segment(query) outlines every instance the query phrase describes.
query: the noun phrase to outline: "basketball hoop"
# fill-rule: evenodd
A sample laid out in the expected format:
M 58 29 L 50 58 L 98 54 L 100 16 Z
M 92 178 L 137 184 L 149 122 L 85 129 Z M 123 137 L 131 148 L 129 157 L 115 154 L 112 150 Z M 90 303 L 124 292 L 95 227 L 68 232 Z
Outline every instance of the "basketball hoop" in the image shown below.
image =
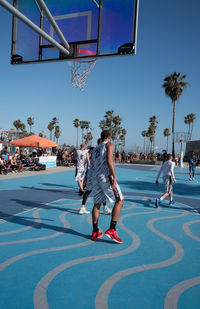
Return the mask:
M 71 72 L 71 86 L 74 87 L 79 88 L 81 91 L 84 90 L 84 87 L 88 76 L 90 72 L 91 72 L 95 65 L 97 60 L 95 57 L 94 59 L 84 60 L 72 60 L 68 61 L 68 64 L 70 68 Z M 77 55 L 85 55 L 92 56 L 97 55 L 93 52 L 88 50 L 82 49 L 77 49 Z

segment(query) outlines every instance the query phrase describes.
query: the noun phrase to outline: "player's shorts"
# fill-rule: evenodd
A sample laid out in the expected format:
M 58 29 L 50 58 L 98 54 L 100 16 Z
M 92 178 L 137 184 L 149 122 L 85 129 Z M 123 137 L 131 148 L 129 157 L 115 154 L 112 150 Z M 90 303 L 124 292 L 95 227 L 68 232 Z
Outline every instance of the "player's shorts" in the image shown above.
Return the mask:
M 106 199 L 108 199 L 110 203 L 117 202 L 123 200 L 124 198 L 118 184 L 116 185 L 115 189 L 112 189 L 109 177 L 107 176 L 100 176 L 92 178 L 92 186 L 93 190 L 92 190 L 94 201 L 95 204 L 104 203 Z
M 76 168 L 75 175 L 75 181 L 83 180 L 85 176 L 85 169 L 82 169 Z
M 169 193 L 172 192 L 172 179 L 170 176 L 168 177 L 163 178 L 164 185 L 165 187 L 165 193 Z

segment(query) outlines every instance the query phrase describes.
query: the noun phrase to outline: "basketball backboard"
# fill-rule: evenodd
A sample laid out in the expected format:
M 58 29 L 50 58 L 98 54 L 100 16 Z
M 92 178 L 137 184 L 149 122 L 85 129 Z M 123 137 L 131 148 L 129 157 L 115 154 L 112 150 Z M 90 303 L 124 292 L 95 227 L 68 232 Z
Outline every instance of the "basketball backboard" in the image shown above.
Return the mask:
M 70 59 L 119 55 L 136 54 L 137 29 L 138 9 L 138 0 L 46 0 L 45 3 L 59 28 L 64 36 L 70 47 L 70 51 L 69 55 L 64 55 L 44 38 L 34 31 L 20 20 L 13 16 L 12 46 L 11 63 L 13 64 Z M 39 4 L 39 0 L 13 0 L 13 6 L 60 44 L 62 43 L 59 37 L 46 16 L 45 13 Z M 81 54 L 81 49 L 89 52 Z

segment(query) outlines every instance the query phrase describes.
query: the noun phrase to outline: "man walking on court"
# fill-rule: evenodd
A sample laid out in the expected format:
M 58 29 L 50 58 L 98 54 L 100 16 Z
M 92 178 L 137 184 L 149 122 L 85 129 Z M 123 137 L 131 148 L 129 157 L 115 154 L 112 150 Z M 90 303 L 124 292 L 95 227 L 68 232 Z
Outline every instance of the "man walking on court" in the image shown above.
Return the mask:
M 98 226 L 98 222 L 101 203 L 105 202 L 106 198 L 111 202 L 115 202 L 112 212 L 110 227 L 104 234 L 118 243 L 122 243 L 122 240 L 118 236 L 116 230 L 116 226 L 124 201 L 124 199 L 120 189 L 117 183 L 116 175 L 114 167 L 113 160 L 114 144 L 110 143 L 111 139 L 111 135 L 109 131 L 105 130 L 101 134 L 102 143 L 96 147 L 94 156 L 93 171 L 93 182 L 92 180 L 93 188 L 94 205 L 93 207 L 92 214 L 93 232 L 91 238 L 92 240 L 96 240 L 102 237 L 103 233 L 99 230 Z
M 87 166 L 90 165 L 89 155 L 87 149 L 86 151 L 86 146 L 85 144 L 81 144 L 80 150 L 77 150 L 76 153 L 76 168 L 75 179 L 78 183 L 79 187 L 79 195 L 81 195 L 84 193 L 83 186 L 83 182 L 85 175 L 85 174 L 87 170 Z
M 163 200 L 168 196 L 170 196 L 170 200 L 169 205 L 173 205 L 174 203 L 173 199 L 172 186 L 172 181 L 176 182 L 174 175 L 174 168 L 175 164 L 176 163 L 172 162 L 172 156 L 173 155 L 169 154 L 167 156 L 167 161 L 163 163 L 158 173 L 156 181 L 156 184 L 159 184 L 158 180 L 160 176 L 161 173 L 163 173 L 163 180 L 165 188 L 165 192 L 164 193 L 160 198 L 161 199 L 156 199 L 156 207 L 158 207 Z
M 195 152 L 192 152 L 192 153 L 189 159 L 189 179 L 190 181 L 195 179 L 195 171 L 197 160 L 197 156 L 196 158 Z

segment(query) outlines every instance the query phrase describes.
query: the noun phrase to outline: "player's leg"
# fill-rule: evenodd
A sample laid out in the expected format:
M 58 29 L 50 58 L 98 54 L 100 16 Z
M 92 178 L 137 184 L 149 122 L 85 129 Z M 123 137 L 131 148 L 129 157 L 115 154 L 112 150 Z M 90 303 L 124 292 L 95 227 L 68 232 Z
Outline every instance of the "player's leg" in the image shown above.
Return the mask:
M 193 166 L 189 165 L 189 179 L 191 182 L 192 178 L 192 167 Z
M 93 230 L 91 238 L 92 240 L 96 240 L 102 237 L 103 235 L 103 233 L 99 230 L 98 225 L 99 215 L 101 204 L 102 203 L 95 203 L 93 207 L 92 214 L 92 218 Z
M 82 205 L 79 211 L 79 214 L 88 214 L 91 212 L 87 210 L 86 211 L 85 205 L 87 201 L 88 197 L 89 196 L 91 192 L 90 190 L 86 190 L 83 195 L 82 204 Z
M 164 194 L 158 199 L 156 199 L 156 207 L 158 207 L 163 200 L 168 196 L 169 196 L 170 189 L 169 191 L 170 180 L 168 176 L 167 178 L 163 178 L 163 179 L 165 190 Z
M 101 186 L 103 190 L 105 195 L 108 199 L 111 202 L 115 202 L 115 204 L 112 211 L 112 215 L 111 220 L 110 227 L 105 233 L 105 235 L 112 239 L 116 242 L 118 243 L 122 243 L 122 240 L 118 237 L 116 229 L 116 226 L 124 203 L 124 199 L 120 188 L 118 184 L 116 186 L 114 189 L 112 189 L 109 178 L 105 178 L 101 183 Z

